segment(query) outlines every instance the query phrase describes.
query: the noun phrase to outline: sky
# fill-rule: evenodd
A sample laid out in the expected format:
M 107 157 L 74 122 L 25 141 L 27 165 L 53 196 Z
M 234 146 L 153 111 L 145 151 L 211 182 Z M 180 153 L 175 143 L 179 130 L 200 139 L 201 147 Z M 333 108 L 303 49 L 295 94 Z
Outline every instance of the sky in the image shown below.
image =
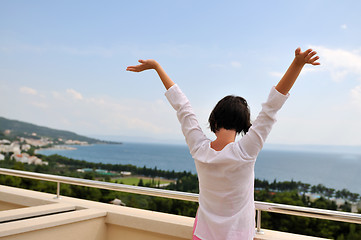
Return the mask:
M 296 47 L 315 49 L 320 57 L 321 66 L 306 66 L 294 86 L 286 103 L 277 116 L 278 120 L 266 142 L 275 144 L 310 145 L 361 145 L 361 26 L 361 1 L 328 1 L 324 0 L 302 1 L 142 1 L 38 1 L 0 0 L 0 116 L 107 140 L 177 143 L 183 142 L 183 137 L 174 111 L 168 103 L 164 95 L 165 90 L 154 71 L 136 73 L 124 71 L 128 65 L 136 65 L 138 59 L 156 59 L 189 98 L 202 128 L 210 138 L 215 139 L 207 124 L 209 114 L 215 105 L 224 95 L 235 94 L 246 98 L 250 106 L 253 120 L 255 119 L 272 86 L 276 85 L 292 61 Z

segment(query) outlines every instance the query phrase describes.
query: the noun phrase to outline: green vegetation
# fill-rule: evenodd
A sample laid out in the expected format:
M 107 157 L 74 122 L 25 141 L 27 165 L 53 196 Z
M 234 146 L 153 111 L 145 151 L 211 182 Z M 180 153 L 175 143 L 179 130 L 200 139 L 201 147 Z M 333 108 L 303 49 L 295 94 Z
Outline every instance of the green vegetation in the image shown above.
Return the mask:
M 291 181 L 277 182 L 275 179 L 271 184 L 267 180 L 263 180 L 255 179 L 255 189 L 264 189 L 278 192 L 291 191 L 295 191 L 299 192 L 304 193 L 310 192 L 314 194 L 319 194 L 328 198 L 334 197 L 343 199 L 347 200 L 351 202 L 356 202 L 360 200 L 360 195 L 357 193 L 351 193 L 349 190 L 345 189 L 340 190 L 336 190 L 332 188 L 328 188 L 321 184 L 310 186 L 312 185 L 300 182 L 296 182 L 292 180 Z
M 271 229 L 299 234 L 335 239 L 347 239 L 351 240 L 356 239 L 361 239 L 361 225 L 338 222 L 313 218 L 300 217 L 288 215 L 265 212 L 262 212 L 262 228 Z M 319 208 L 323 209 L 336 210 L 337 207 L 335 202 L 323 197 L 320 198 L 314 201 L 310 201 L 310 199 L 304 195 L 300 195 L 297 191 L 288 191 L 275 193 L 265 190 L 260 190 L 255 193 L 255 200 L 260 201 L 279 203 L 307 207 Z
M 157 168 L 137 167 L 133 165 L 111 164 L 95 163 L 89 162 L 82 160 L 76 160 L 62 156 L 58 155 L 52 155 L 48 156 L 37 154 L 38 157 L 45 161 L 49 162 L 49 166 L 39 166 L 35 169 L 37 167 L 28 166 L 32 172 L 34 171 L 59 175 L 76 175 L 80 177 L 84 176 L 80 173 L 76 173 L 76 169 L 82 169 L 86 168 L 93 169 L 102 169 L 107 170 L 111 172 L 118 172 L 125 171 L 130 172 L 134 175 L 139 175 L 152 178 L 159 177 L 166 179 L 171 179 L 173 180 L 180 179 L 185 176 L 189 176 L 194 175 L 190 172 L 178 172 L 172 171 L 158 170 Z M 101 177 L 103 176 L 95 173 L 87 173 L 93 176 L 91 178 Z M 196 180 L 196 184 L 198 184 L 198 180 Z M 194 191 L 198 191 L 198 187 L 197 189 Z
M 106 181 L 121 182 L 134 185 L 157 187 L 167 179 L 172 179 L 171 183 L 163 188 L 173 190 L 198 193 L 198 179 L 196 175 L 189 172 L 179 172 L 158 170 L 144 167 L 140 168 L 132 165 L 117 165 L 93 163 L 71 159 L 57 155 L 48 156 L 38 155 L 42 160 L 49 162 L 48 166 L 39 166 L 24 164 L 10 160 L 8 155 L 4 161 L 0 161 L 0 167 L 53 174 Z M 341 196 L 350 201 L 359 199 L 359 195 L 351 193 L 345 189 L 338 191 L 326 188 L 322 185 L 313 186 L 304 183 L 292 181 L 279 182 L 275 181 L 271 182 L 264 180 L 255 180 L 255 200 L 301 206 L 335 210 L 338 208 L 335 202 L 329 199 L 330 196 Z M 121 199 L 127 206 L 181 215 L 194 217 L 199 204 L 191 202 L 111 191 L 72 185 L 61 184 L 61 195 L 108 203 L 115 198 Z M 336 240 L 361 239 L 361 225 L 337 222 L 325 220 L 264 212 L 262 212 L 262 227 L 269 229 L 314 236 L 336 239 Z M 56 184 L 54 183 L 2 175 L 0 175 L 0 184 L 46 192 L 56 194 Z M 80 168 L 101 169 L 115 172 L 128 171 L 138 176 L 136 177 L 121 178 L 117 175 L 112 176 L 100 174 L 94 171 L 86 172 L 76 172 Z M 305 195 L 305 192 L 312 192 L 321 194 L 325 196 L 313 201 Z M 350 211 L 350 204 L 347 202 L 339 207 L 345 211 Z
M 174 181 L 158 178 L 154 178 L 138 177 L 124 177 L 122 178 L 116 178 L 111 180 L 111 182 L 119 183 L 128 185 L 147 186 L 154 187 L 169 184 Z

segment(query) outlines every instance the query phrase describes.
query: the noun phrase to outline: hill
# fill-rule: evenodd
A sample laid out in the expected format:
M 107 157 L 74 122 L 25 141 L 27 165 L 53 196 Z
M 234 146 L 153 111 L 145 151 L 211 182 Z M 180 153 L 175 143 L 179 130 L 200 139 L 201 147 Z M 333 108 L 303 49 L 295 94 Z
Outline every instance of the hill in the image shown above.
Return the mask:
M 0 138 L 4 137 L 10 139 L 14 139 L 17 137 L 37 138 L 44 137 L 50 138 L 52 140 L 56 140 L 61 139 L 64 141 L 68 140 L 72 140 L 85 141 L 91 144 L 98 143 L 117 143 L 115 142 L 104 141 L 80 135 L 73 132 L 62 130 L 58 130 L 33 124 L 20 121 L 16 120 L 12 120 L 0 117 Z

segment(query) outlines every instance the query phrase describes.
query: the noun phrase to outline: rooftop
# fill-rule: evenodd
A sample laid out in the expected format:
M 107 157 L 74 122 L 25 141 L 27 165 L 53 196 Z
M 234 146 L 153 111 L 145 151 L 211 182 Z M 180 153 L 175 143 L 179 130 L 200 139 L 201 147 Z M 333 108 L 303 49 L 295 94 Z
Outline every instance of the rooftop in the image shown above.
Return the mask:
M 129 239 L 173 239 L 177 240 L 184 239 L 191 239 L 194 218 L 157 212 L 73 198 L 46 193 L 5 186 L 0 186 L 0 239 L 35 239 L 39 240 L 46 239 L 85 239 L 98 240 Z M 302 216 L 322 218 L 348 222 L 361 223 L 361 214 L 339 213 L 333 211 L 314 209 L 309 209 L 293 206 L 256 202 L 256 208 L 260 211 L 269 211 Z M 83 184 L 88 186 L 94 184 L 94 187 L 109 189 L 111 185 L 120 189 L 124 187 L 120 184 L 112 184 L 101 182 L 57 176 L 10 170 L 0 169 L 0 174 L 32 176 L 39 175 L 38 179 L 47 177 L 49 182 L 57 179 L 79 185 Z M 125 187 L 126 192 L 136 191 L 137 193 L 169 197 L 173 194 L 178 199 L 183 198 L 193 201 L 197 201 L 197 194 L 181 193 L 156 189 L 150 189 L 138 187 Z M 259 224 L 259 231 L 264 234 L 257 234 L 255 239 L 263 240 L 274 239 L 293 239 L 297 240 L 320 239 L 319 238 L 261 229 Z

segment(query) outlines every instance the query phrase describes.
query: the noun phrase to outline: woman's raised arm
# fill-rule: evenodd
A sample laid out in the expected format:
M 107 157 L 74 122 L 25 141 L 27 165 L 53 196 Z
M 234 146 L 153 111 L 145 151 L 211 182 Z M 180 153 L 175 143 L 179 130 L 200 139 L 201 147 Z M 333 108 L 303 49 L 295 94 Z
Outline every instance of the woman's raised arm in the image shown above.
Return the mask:
M 175 84 L 166 73 L 159 63 L 156 61 L 152 59 L 147 59 L 149 60 L 141 60 L 137 61 L 141 64 L 138 65 L 132 66 L 127 67 L 126 71 L 141 72 L 145 70 L 154 69 L 158 74 L 163 84 L 167 90 L 172 86 Z
M 279 92 L 285 95 L 287 94 L 292 87 L 299 75 L 305 64 L 320 65 L 320 63 L 316 61 L 320 58 L 317 56 L 315 56 L 317 53 L 311 49 L 306 50 L 305 52 L 301 52 L 301 48 L 297 48 L 295 51 L 295 57 L 293 61 L 288 69 L 284 75 L 275 88 Z

